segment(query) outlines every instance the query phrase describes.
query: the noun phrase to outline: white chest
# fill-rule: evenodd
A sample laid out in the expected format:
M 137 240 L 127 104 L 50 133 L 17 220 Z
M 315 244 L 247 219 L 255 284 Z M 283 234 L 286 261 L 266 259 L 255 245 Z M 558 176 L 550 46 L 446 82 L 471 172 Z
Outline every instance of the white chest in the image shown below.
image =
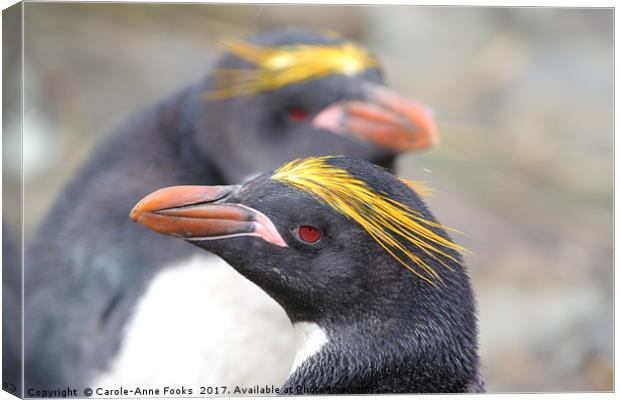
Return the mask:
M 314 355 L 318 353 L 324 345 L 328 343 L 328 337 L 323 329 L 318 324 L 311 322 L 299 322 L 294 324 L 294 326 L 297 338 L 297 349 L 291 370 L 290 371 L 289 376 L 304 362 Z
M 120 350 L 107 371 L 95 380 L 95 387 L 115 387 L 122 384 L 135 386 L 192 385 L 196 387 L 208 385 L 243 386 L 272 384 L 278 386 L 284 382 L 295 354 L 295 339 L 292 327 L 282 308 L 259 288 L 239 274 L 222 260 L 215 256 L 205 255 L 185 260 L 177 265 L 166 268 L 152 281 L 144 296 L 137 305 L 133 316 L 126 327 Z

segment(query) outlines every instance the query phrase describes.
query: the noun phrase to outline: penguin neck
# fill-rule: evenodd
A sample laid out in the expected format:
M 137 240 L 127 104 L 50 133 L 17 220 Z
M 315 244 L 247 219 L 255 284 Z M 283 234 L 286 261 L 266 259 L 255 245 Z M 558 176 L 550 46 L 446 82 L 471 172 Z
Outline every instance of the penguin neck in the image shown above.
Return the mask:
M 187 180 L 186 184 L 204 184 L 206 177 L 211 177 L 214 182 L 210 184 L 231 184 L 234 182 L 227 182 L 224 175 L 214 163 L 206 157 L 200 154 L 199 147 L 196 139 L 197 135 L 201 133 L 203 127 L 199 125 L 197 116 L 203 104 L 202 96 L 203 90 L 202 85 L 195 85 L 189 89 L 184 93 L 182 102 L 183 106 L 177 111 L 178 115 L 177 129 L 170 129 L 164 130 L 169 133 L 173 131 L 176 136 L 173 140 L 177 144 L 176 151 L 179 160 L 179 164 L 185 173 L 183 177 Z M 214 146 L 218 143 L 213 143 Z
M 479 382 L 478 372 L 477 343 L 469 337 L 461 338 L 450 323 L 442 322 L 442 318 L 422 320 L 409 311 L 394 314 L 382 315 L 374 313 L 338 321 L 297 322 L 293 324 L 297 332 L 297 352 L 293 366 L 282 390 L 304 388 L 312 393 L 329 393 L 334 390 L 343 393 L 413 393 L 436 392 L 470 392 Z
M 293 324 L 297 335 L 297 353 L 289 376 L 282 390 L 305 390 L 296 394 L 325 393 L 332 391 L 339 393 L 356 393 L 363 392 L 367 389 L 369 393 L 398 390 L 393 387 L 385 388 L 386 382 L 396 382 L 390 372 L 407 368 L 415 355 L 409 351 L 410 347 L 403 342 L 393 341 L 392 332 L 379 333 L 376 328 L 361 322 L 357 323 L 350 322 L 346 323 L 328 324 L 324 322 L 297 322 Z
M 293 324 L 294 329 L 296 334 L 297 344 L 296 354 L 288 377 L 292 376 L 301 365 L 321 351 L 321 350 L 329 341 L 327 334 L 319 325 L 313 322 L 298 322 Z

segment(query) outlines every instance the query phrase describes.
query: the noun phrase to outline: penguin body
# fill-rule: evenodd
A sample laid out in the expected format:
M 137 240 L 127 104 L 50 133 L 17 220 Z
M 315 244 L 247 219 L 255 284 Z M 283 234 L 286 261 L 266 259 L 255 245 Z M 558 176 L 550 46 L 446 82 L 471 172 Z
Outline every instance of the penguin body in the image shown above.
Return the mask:
M 287 318 L 281 307 L 251 282 L 244 278 L 215 255 L 200 254 L 188 259 L 182 259 L 178 265 L 170 265 L 155 277 L 136 306 L 132 317 L 128 322 L 121 346 L 105 374 L 97 378 L 96 387 L 109 387 L 137 382 L 156 384 L 165 383 L 197 387 L 225 382 L 233 387 L 271 384 L 278 385 L 287 375 L 295 347 L 294 336 Z M 242 351 L 221 352 L 222 346 L 242 346 Z M 176 365 L 175 369 L 161 368 L 145 369 L 144 365 Z M 259 364 L 270 365 L 270 368 L 255 368 Z M 273 334 L 275 328 L 281 332 L 278 336 Z M 195 311 L 199 304 L 201 309 L 200 314 Z M 174 343 L 168 347 L 160 343 Z M 215 364 L 220 368 L 208 368 Z
M 68 385 L 79 388 L 114 377 L 128 383 L 143 384 L 161 383 L 160 377 L 183 368 L 174 364 L 148 364 L 133 356 L 126 341 L 135 336 L 130 330 L 145 320 L 135 312 L 150 309 L 140 301 L 149 292 L 175 298 L 177 294 L 159 289 L 169 285 L 156 279 L 161 274 L 175 282 L 175 271 L 191 287 L 192 280 L 181 265 L 189 263 L 192 271 L 195 257 L 207 258 L 204 268 L 208 274 L 210 259 L 197 249 L 181 241 L 170 241 L 154 233 L 146 233 L 126 219 L 126 212 L 136 199 L 162 186 L 204 183 L 215 185 L 231 183 L 300 155 L 347 154 L 367 159 L 391 169 L 396 152 L 427 147 L 436 133 L 423 107 L 398 98 L 381 86 L 381 75 L 374 63 L 353 74 L 333 73 L 284 85 L 210 99 L 209 94 L 235 89 L 238 81 L 218 83 L 217 72 L 234 70 L 236 74 L 253 74 L 258 67 L 243 57 L 248 48 L 259 54 L 313 48 L 328 52 L 344 40 L 326 38 L 316 32 L 293 29 L 258 35 L 240 49 L 237 42 L 205 80 L 160 102 L 131 118 L 97 145 L 88 162 L 66 186 L 26 250 L 25 269 L 25 370 L 26 388 L 43 389 Z M 232 337 L 225 343 L 196 342 L 195 347 L 205 346 L 231 356 L 231 362 L 221 366 L 204 359 L 203 376 L 218 376 L 215 370 L 232 377 L 239 359 L 244 357 L 244 345 Z M 272 331 L 287 331 L 280 307 L 259 291 L 253 291 L 275 323 Z M 217 325 L 225 316 L 203 315 L 211 324 L 186 325 L 185 329 L 200 329 L 227 332 L 226 328 Z M 285 350 L 294 335 L 290 330 L 276 353 L 292 361 L 295 349 Z M 134 373 L 126 374 L 123 365 L 141 365 L 148 382 Z M 167 316 L 162 313 L 160 321 L 151 321 L 153 328 L 143 329 L 157 337 L 159 324 L 165 325 Z M 237 280 L 228 292 L 250 292 L 247 282 Z M 261 370 L 258 375 L 245 377 L 243 384 L 266 379 Z M 273 373 L 275 381 L 287 373 L 285 369 Z M 363 127 L 359 120 L 377 118 L 382 121 L 371 121 Z M 358 49 L 351 60 L 365 60 Z M 219 381 L 214 383 L 227 385 L 237 381 Z M 146 300 L 157 305 L 166 300 Z M 347 114 L 351 108 L 360 112 Z M 342 51 L 351 50 L 343 44 Z
M 241 185 L 220 188 L 166 188 L 152 193 L 137 204 L 131 214 L 133 220 L 160 233 L 173 234 L 220 256 L 245 277 L 258 285 L 284 308 L 300 339 L 295 365 L 281 389 L 284 393 L 375 393 L 466 392 L 483 390 L 479 369 L 475 302 L 466 269 L 460 254 L 461 247 L 454 243 L 417 195 L 406 185 L 387 172 L 360 160 L 343 157 L 315 157 L 291 162 L 272 173 L 267 173 Z M 221 222 L 217 226 L 209 223 L 216 218 Z

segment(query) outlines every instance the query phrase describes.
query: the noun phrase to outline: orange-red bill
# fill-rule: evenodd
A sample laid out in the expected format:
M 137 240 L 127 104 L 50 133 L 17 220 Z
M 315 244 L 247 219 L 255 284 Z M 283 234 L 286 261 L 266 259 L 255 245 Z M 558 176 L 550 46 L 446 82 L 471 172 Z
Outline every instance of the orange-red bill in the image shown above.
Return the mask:
M 239 186 L 175 186 L 158 190 L 148 195 L 136 204 L 129 215 L 132 220 L 156 232 L 181 237 L 189 241 L 211 240 L 242 236 L 256 236 L 276 245 L 283 247 L 287 246 L 270 219 L 260 212 L 244 205 L 225 202 L 228 197 L 238 190 Z
M 397 153 L 425 149 L 438 142 L 438 135 L 435 123 L 428 108 L 422 104 L 404 97 L 382 86 L 376 85 L 369 85 L 365 88 L 366 100 L 345 100 L 332 104 L 318 114 L 313 121 L 314 126 L 332 131 L 344 135 L 352 135 L 367 140 L 384 149 Z

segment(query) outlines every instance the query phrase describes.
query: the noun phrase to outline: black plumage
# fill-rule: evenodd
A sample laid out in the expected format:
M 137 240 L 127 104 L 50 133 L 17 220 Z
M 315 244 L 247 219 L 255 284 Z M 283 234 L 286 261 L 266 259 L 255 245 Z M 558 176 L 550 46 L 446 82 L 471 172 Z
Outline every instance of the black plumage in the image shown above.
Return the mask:
M 475 302 L 467 271 L 460 254 L 454 248 L 441 247 L 442 253 L 428 253 L 410 243 L 405 248 L 418 256 L 438 274 L 429 282 L 417 276 L 398 262 L 357 222 L 320 199 L 298 188 L 281 182 L 269 173 L 229 189 L 228 195 L 204 196 L 194 203 L 186 201 L 188 194 L 172 188 L 153 193 L 135 207 L 131 216 L 135 221 L 163 233 L 179 232 L 194 244 L 220 256 L 244 276 L 258 285 L 283 306 L 292 323 L 312 323 L 320 327 L 329 339 L 318 351 L 299 365 L 282 386 L 282 392 L 297 393 L 300 389 L 312 393 L 366 393 L 473 392 L 484 390 L 478 371 L 479 367 Z M 451 242 L 450 238 L 422 201 L 411 189 L 389 173 L 364 161 L 343 157 L 327 159 L 328 166 L 342 169 L 351 177 L 361 180 L 373 192 L 404 205 L 426 221 L 433 233 Z M 208 224 L 207 218 L 222 218 L 235 221 L 259 221 L 262 227 L 267 226 L 260 214 L 267 217 L 276 229 L 266 235 L 264 228 L 237 228 L 232 224 L 225 234 Z M 313 243 L 304 242 L 298 233 L 302 226 L 310 226 L 323 233 L 321 239 Z M 231 211 L 240 206 L 253 214 L 230 217 Z M 188 219 L 194 219 L 192 229 L 185 225 Z M 158 223 L 154 224 L 149 218 L 156 214 Z M 324 197 L 331 202 L 335 195 L 329 194 Z M 200 232 L 199 237 L 192 237 L 192 231 Z M 220 215 L 222 207 L 229 211 Z M 185 220 L 174 219 L 183 216 Z
M 284 117 L 283 112 L 292 106 L 301 106 L 312 115 L 341 99 L 364 99 L 364 84 L 382 82 L 381 72 L 373 68 L 354 76 L 332 75 L 252 95 L 206 102 L 204 94 L 214 85 L 211 76 L 154 105 L 131 118 L 97 145 L 88 162 L 69 183 L 62 192 L 27 249 L 25 276 L 25 366 L 26 388 L 46 388 L 69 385 L 81 388 L 93 380 L 96 374 L 106 369 L 110 360 L 118 350 L 122 333 L 134 306 L 153 277 L 164 267 L 177 260 L 190 257 L 197 252 L 193 247 L 144 231 L 126 220 L 126 212 L 136 199 L 159 187 L 177 184 L 228 184 L 298 156 L 329 154 L 345 154 L 366 159 L 388 168 L 392 168 L 395 154 L 371 143 L 315 127 L 309 121 L 294 123 Z M 260 45 L 268 44 L 272 46 L 297 43 L 327 44 L 341 42 L 311 31 L 289 29 L 255 36 L 251 41 Z M 246 62 L 227 53 L 216 68 L 252 68 Z

